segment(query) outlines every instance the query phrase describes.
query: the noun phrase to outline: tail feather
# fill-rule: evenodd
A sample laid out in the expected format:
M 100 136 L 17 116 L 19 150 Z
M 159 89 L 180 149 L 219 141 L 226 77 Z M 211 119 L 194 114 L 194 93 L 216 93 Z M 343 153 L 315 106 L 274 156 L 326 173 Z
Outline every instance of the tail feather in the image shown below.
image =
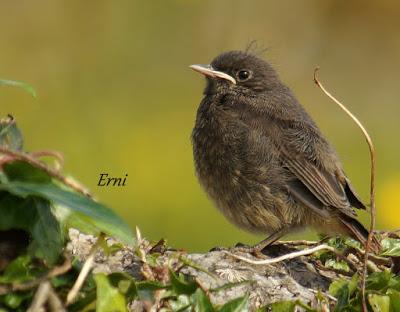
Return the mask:
M 357 220 L 346 215 L 339 216 L 341 221 L 348 231 L 350 236 L 365 245 L 366 242 L 368 238 L 369 233 L 367 229 L 358 221 Z M 379 242 L 375 236 L 374 235 L 370 245 L 372 250 L 376 253 L 379 253 L 381 249 L 381 246 Z

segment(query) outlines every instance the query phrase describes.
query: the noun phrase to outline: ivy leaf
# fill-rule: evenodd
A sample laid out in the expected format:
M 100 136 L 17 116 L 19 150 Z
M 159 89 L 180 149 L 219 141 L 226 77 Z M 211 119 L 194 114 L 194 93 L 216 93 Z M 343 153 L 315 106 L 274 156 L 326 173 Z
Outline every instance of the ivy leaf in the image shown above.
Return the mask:
M 96 283 L 97 288 L 97 292 L 96 311 L 99 312 L 123 312 L 127 311 L 127 306 L 124 295 L 119 292 L 118 288 L 112 286 L 107 276 L 102 273 L 94 275 L 94 279 Z
M 2 300 L 4 303 L 6 305 L 14 310 L 20 307 L 22 303 L 33 296 L 33 291 L 28 291 L 30 292 L 13 292 L 6 294 Z
M 325 263 L 325 265 L 326 267 L 335 269 L 340 270 L 347 272 L 350 270 L 348 265 L 345 261 L 339 260 L 341 261 L 337 261 L 334 259 L 328 259 Z
M 166 289 L 168 287 L 166 286 L 165 286 L 159 282 L 155 281 L 142 281 L 136 283 L 136 290 L 140 300 L 148 300 L 153 301 L 154 299 L 154 295 L 155 291 L 162 289 Z
M 7 177 L 9 181 L 20 181 L 27 182 L 44 183 L 48 183 L 51 181 L 51 177 L 41 169 L 37 168 L 30 164 L 24 161 L 18 160 L 10 163 L 6 163 L 3 167 L 3 170 Z
M 348 281 L 344 279 L 340 279 L 331 283 L 330 287 L 329 288 L 329 293 L 338 299 L 336 304 L 335 307 L 334 311 L 343 311 L 345 307 L 347 307 L 349 303 L 350 293 L 352 291 L 354 291 L 354 289 L 352 281 Z M 355 281 L 355 277 L 353 276 L 353 277 Z
M 81 297 L 78 297 L 77 301 L 72 304 L 68 307 L 68 311 L 71 312 L 91 311 L 95 311 L 94 310 L 89 308 L 94 308 L 96 300 L 96 294 L 95 290 L 91 290 L 84 293 L 83 293 Z
M 121 293 L 125 295 L 126 299 L 130 300 L 128 301 L 132 301 L 138 296 L 138 292 L 134 279 L 130 275 L 124 272 L 115 272 L 107 275 L 108 278 L 112 286 L 118 288 Z
M 329 294 L 337 298 L 339 295 L 340 291 L 344 286 L 348 284 L 348 281 L 344 279 L 339 279 L 332 282 L 329 287 Z
M 21 283 L 29 281 L 34 280 L 40 272 L 34 272 L 30 257 L 26 255 L 22 255 L 15 259 L 7 266 L 5 270 L 0 277 L 0 283 Z
M 385 271 L 381 272 L 374 272 L 369 275 L 367 279 L 367 288 L 370 290 L 375 290 L 380 291 L 388 287 L 390 283 L 391 283 L 394 276 L 395 275 L 388 271 Z
M 0 87 L 1 85 L 17 87 L 21 88 L 29 93 L 35 98 L 37 97 L 36 92 L 34 88 L 28 84 L 23 82 L 10 80 L 0 79 Z
M 24 199 L 5 192 L 1 192 L 0 195 L 0 230 L 20 229 L 25 231 L 30 232 L 35 221 L 37 217 L 37 211 L 31 207 L 35 205 L 32 198 L 28 198 Z
M 374 312 L 389 312 L 390 310 L 390 297 L 386 295 L 370 294 L 368 296 L 368 300 Z
M 170 271 L 170 277 L 173 290 L 175 291 L 177 295 L 183 294 L 190 295 L 194 293 L 198 287 L 198 285 L 193 281 L 185 281 L 184 277 L 183 275 L 177 276 L 171 269 Z
M 215 312 L 215 311 L 209 299 L 202 289 L 200 288 L 199 287 L 193 295 L 193 297 L 195 305 L 195 311 L 198 312 Z
M 64 244 L 64 236 L 60 229 L 59 223 L 52 213 L 51 211 L 51 207 L 48 201 L 40 198 L 34 198 L 33 200 L 37 214 L 37 218 L 31 231 L 33 241 L 29 248 L 35 256 L 46 260 L 50 264 L 54 264 L 58 259 Z
M 393 312 L 400 312 L 400 292 L 392 289 L 390 289 L 387 291 L 387 295 L 389 295 L 390 299 L 391 309 L 392 307 Z
M 400 256 L 400 239 L 390 238 L 385 238 L 381 243 L 383 250 L 382 256 Z
M 25 199 L 6 193 L 0 194 L 0 230 L 20 229 L 29 233 L 32 239 L 29 249 L 31 254 L 46 260 L 47 263 L 52 264 L 56 261 L 63 247 L 64 239 L 57 221 L 51 211 L 51 206 L 47 200 L 37 197 L 30 196 Z
M 82 216 L 82 220 L 89 222 L 98 233 L 102 232 L 119 239 L 127 244 L 133 244 L 133 235 L 128 225 L 111 210 L 102 204 L 98 203 L 87 197 L 80 194 L 65 190 L 53 184 L 41 184 L 17 181 L 8 183 L 0 184 L 0 189 L 21 197 L 25 198 L 29 196 L 37 196 L 48 200 L 53 203 L 67 208 L 72 211 L 77 213 Z
M 248 296 L 244 296 L 232 300 L 223 305 L 220 309 L 219 312 L 243 312 L 248 311 Z
M 191 309 L 192 305 L 190 299 L 187 295 L 180 295 L 175 299 L 177 300 L 169 300 L 168 303 L 173 311 L 180 312 L 190 312 L 193 310 Z
M 276 302 L 271 304 L 267 306 L 269 310 L 266 311 L 277 312 L 295 312 L 296 306 L 296 302 L 294 301 L 279 301 L 281 302 Z

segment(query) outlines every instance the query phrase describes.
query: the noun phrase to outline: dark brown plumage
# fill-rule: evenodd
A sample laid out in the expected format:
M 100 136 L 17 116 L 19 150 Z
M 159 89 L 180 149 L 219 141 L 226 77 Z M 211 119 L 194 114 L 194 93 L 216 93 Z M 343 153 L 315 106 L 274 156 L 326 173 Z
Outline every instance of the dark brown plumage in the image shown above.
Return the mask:
M 207 79 L 204 97 L 199 106 L 195 125 L 192 135 L 193 149 L 196 171 L 201 184 L 217 206 L 231 222 L 249 231 L 272 234 L 256 247 L 261 249 L 287 233 L 309 226 L 328 234 L 344 234 L 365 243 L 368 232 L 355 218 L 356 214 L 353 207 L 365 210 L 365 206 L 354 191 L 333 148 L 322 134 L 314 122 L 296 99 L 289 88 L 281 82 L 276 72 L 268 63 L 252 54 L 239 51 L 232 51 L 218 55 L 209 66 L 191 65 L 193 69 L 205 75 Z

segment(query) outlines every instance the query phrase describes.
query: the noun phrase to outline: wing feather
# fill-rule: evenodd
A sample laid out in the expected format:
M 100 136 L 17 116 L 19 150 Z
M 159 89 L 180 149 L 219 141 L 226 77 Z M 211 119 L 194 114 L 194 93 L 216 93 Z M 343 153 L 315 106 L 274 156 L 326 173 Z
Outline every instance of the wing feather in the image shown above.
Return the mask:
M 305 158 L 302 154 L 297 153 L 288 153 L 287 151 L 283 150 L 281 155 L 283 163 L 296 178 L 302 183 L 321 204 L 321 209 L 329 207 L 333 207 L 338 209 L 350 216 L 356 216 L 355 212 L 352 208 L 344 188 L 337 179 L 334 174 L 328 172 L 311 161 Z M 302 193 L 289 184 L 289 190 L 299 199 Z M 304 191 L 303 201 L 307 202 L 309 197 Z M 313 208 L 317 207 L 314 203 Z

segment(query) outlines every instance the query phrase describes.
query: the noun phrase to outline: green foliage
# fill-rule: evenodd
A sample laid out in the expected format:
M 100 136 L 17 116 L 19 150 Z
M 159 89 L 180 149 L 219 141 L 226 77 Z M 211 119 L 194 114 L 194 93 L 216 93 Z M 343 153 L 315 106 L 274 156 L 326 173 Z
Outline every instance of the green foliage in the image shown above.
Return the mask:
M 28 84 L 23 82 L 17 81 L 0 79 L 0 86 L 4 85 L 5 86 L 10 86 L 17 87 L 21 88 L 32 95 L 34 97 L 36 97 L 36 92 L 34 88 Z
M 9 118 L 0 121 L 0 145 L 5 152 L 0 155 L 1 166 L 0 187 L 0 231 L 18 229 L 26 231 L 31 239 L 26 251 L 7 265 L 3 272 L 0 272 L 0 310 L 26 311 L 32 301 L 36 288 L 45 274 L 59 262 L 65 243 L 65 232 L 70 227 L 74 227 L 83 232 L 93 234 L 97 236 L 103 233 L 116 238 L 126 244 L 133 244 L 132 233 L 126 224 L 109 209 L 91 198 L 81 194 L 60 182 L 57 176 L 53 177 L 50 170 L 43 171 L 41 166 L 36 166 L 37 160 L 28 154 L 23 154 L 22 136 L 13 119 Z M 151 306 L 163 301 L 163 306 L 168 307 L 165 311 L 238 312 L 248 310 L 248 296 L 235 299 L 218 308 L 212 304 L 208 295 L 193 278 L 176 271 L 170 267 L 160 267 L 158 258 L 160 253 L 145 254 L 150 270 L 165 272 L 164 277 L 159 280 L 136 280 L 126 273 L 98 274 L 91 274 L 87 277 L 83 286 L 73 303 L 68 307 L 68 311 L 88 311 L 94 309 L 99 312 L 116 311 L 127 311 L 127 303 L 137 300 Z M 74 284 L 82 267 L 81 262 L 73 261 L 71 269 L 65 273 L 51 278 L 51 283 L 61 300 L 65 300 L 67 294 Z M 98 239 L 98 246 L 102 248 L 106 256 L 125 247 L 119 243 L 108 246 L 104 239 Z M 182 265 L 213 275 L 178 253 L 173 258 Z M 9 287 L 27 284 L 26 290 L 16 291 L 3 291 Z M 220 291 L 215 288 L 212 292 Z
M 396 312 L 400 312 L 400 277 L 392 272 L 389 267 L 379 272 L 374 272 L 368 275 L 366 281 L 366 294 L 368 310 L 374 312 L 381 311 Z M 333 281 L 329 288 L 329 294 L 337 299 L 336 303 L 331 307 L 331 311 L 340 312 L 354 312 L 362 311 L 362 301 L 360 283 L 360 277 L 357 272 L 350 278 L 344 278 Z M 313 312 L 326 311 L 320 306 L 312 308 L 299 301 L 284 301 L 277 302 L 268 306 L 269 311 L 296 311 L 296 307 L 300 307 L 307 311 Z M 315 257 L 327 267 L 348 272 L 349 270 L 347 263 L 337 259 L 335 253 L 323 251 L 324 252 L 315 253 Z M 387 237 L 381 240 L 382 248 L 381 257 L 398 257 L 400 249 L 400 239 Z M 328 240 L 327 243 L 339 251 L 344 251 L 349 249 L 362 250 L 362 247 L 360 243 L 348 238 L 335 237 Z
M 96 274 L 94 277 L 96 284 L 97 291 L 96 310 L 98 312 L 122 312 L 126 311 L 126 303 L 124 295 L 120 292 L 118 288 L 113 286 L 110 282 L 109 278 L 104 274 Z
M 96 234 L 103 232 L 109 235 L 117 238 L 128 244 L 133 244 L 132 234 L 127 224 L 108 208 L 83 195 L 64 189 L 53 183 L 9 182 L 0 185 L 0 190 L 4 190 L 22 198 L 29 198 L 33 196 L 45 199 L 56 205 L 56 210 L 60 207 L 64 207 L 70 210 L 74 214 L 73 218 L 78 218 L 81 222 L 78 229 L 84 232 L 97 229 Z M 65 218 L 63 221 L 70 226 L 74 219 L 69 215 L 67 216 L 72 219 Z M 86 222 L 89 227 L 84 227 Z M 75 221 L 74 225 L 79 224 Z
M 383 249 L 382 256 L 389 256 L 400 257 L 400 239 L 390 238 L 385 238 L 381 243 Z
M 241 297 L 234 299 L 231 301 L 227 303 L 218 310 L 220 312 L 236 312 L 247 311 L 248 307 L 248 297 L 246 296 L 242 297 Z
M 13 155 L 9 154 L 1 157 L 9 157 L 2 166 L 0 189 L 0 230 L 19 229 L 27 231 L 32 239 L 28 249 L 30 254 L 44 260 L 49 264 L 56 263 L 65 242 L 65 229 L 73 226 L 81 231 L 98 235 L 102 232 L 115 237 L 128 244 L 133 244 L 132 233 L 127 224 L 108 208 L 88 197 L 80 194 L 68 188 L 56 181 L 48 173 L 33 165 L 34 162 L 23 161 Z M 14 120 L 9 118 L 0 122 L 0 147 L 13 151 L 22 152 L 22 136 L 16 125 Z

